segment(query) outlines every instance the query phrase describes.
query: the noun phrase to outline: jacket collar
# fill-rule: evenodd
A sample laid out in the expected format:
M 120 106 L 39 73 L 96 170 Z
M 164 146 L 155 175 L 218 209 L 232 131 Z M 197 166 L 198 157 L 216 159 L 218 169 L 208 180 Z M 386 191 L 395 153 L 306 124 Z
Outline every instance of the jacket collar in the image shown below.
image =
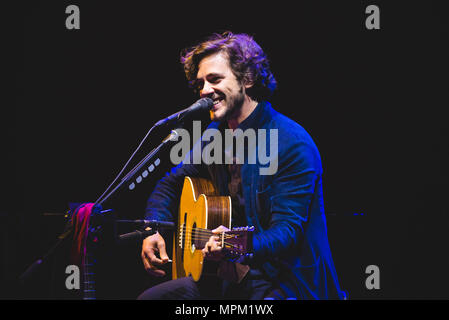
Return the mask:
M 249 128 L 258 128 L 262 127 L 265 122 L 269 119 L 272 111 L 271 104 L 266 101 L 261 101 L 247 118 L 239 124 L 237 128 L 239 128 L 243 131 Z M 226 120 L 217 125 L 221 129 L 228 128 Z

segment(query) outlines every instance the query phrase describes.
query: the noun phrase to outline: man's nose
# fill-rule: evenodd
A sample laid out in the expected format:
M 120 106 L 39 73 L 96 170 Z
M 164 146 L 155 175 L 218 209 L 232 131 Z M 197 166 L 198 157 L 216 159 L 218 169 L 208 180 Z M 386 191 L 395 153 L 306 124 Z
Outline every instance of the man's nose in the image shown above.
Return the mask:
M 208 83 L 206 82 L 203 87 L 201 91 L 201 98 L 207 97 L 213 95 L 214 91 L 213 87 Z

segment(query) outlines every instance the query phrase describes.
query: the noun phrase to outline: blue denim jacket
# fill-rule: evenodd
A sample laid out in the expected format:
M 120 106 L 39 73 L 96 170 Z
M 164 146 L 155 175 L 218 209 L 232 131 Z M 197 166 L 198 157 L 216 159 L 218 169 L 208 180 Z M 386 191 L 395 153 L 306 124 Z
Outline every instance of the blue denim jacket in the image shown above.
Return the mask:
M 261 102 L 247 119 L 238 126 L 244 131 L 249 128 L 256 129 L 266 129 L 269 137 L 268 129 L 278 129 L 278 138 L 277 171 L 271 175 L 260 175 L 260 163 L 251 164 L 246 161 L 241 168 L 241 178 L 247 224 L 256 228 L 253 242 L 254 256 L 248 263 L 252 268 L 261 269 L 287 297 L 301 299 L 344 299 L 344 294 L 340 289 L 328 241 L 322 190 L 322 167 L 319 152 L 310 135 L 297 123 L 274 110 L 268 102 Z M 179 197 L 185 176 L 204 177 L 212 180 L 221 194 L 226 196 L 228 178 L 225 165 L 185 164 L 181 163 L 159 181 L 149 199 L 146 213 L 147 219 L 175 221 L 179 202 Z M 209 128 L 223 129 L 223 123 L 212 122 Z

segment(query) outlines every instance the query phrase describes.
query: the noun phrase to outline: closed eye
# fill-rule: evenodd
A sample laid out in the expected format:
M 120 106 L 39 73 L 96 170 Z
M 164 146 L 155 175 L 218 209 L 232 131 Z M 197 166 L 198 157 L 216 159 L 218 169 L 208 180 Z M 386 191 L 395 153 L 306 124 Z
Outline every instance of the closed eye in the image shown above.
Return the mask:
M 210 83 L 215 84 L 219 83 L 223 78 L 224 77 L 219 75 L 213 74 L 212 74 L 208 76 L 207 79 Z
M 223 75 L 216 73 L 210 73 L 205 78 L 208 83 L 213 84 L 218 84 L 224 77 Z M 202 90 L 204 86 L 204 82 L 203 78 L 196 78 L 198 79 L 194 80 L 193 86 L 196 90 L 200 91 Z

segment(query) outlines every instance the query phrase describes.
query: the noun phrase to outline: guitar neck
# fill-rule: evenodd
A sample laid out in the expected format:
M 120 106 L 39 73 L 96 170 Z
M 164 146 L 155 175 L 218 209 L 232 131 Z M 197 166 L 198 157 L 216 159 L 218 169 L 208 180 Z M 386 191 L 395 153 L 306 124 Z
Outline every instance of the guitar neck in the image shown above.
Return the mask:
M 83 272 L 84 277 L 83 282 L 83 300 L 95 300 L 96 298 L 95 279 L 94 267 L 95 260 L 93 254 L 90 252 L 88 250 L 84 259 Z

